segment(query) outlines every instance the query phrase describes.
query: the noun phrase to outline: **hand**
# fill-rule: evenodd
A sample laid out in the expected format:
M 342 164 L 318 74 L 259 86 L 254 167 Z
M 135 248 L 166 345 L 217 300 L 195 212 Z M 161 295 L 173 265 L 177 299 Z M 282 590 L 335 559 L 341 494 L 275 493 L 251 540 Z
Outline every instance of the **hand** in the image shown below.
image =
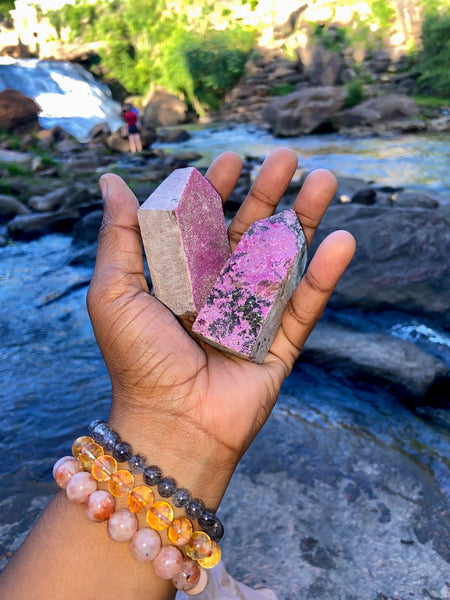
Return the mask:
M 169 310 L 150 294 L 143 273 L 143 254 L 137 215 L 138 203 L 132 192 L 118 176 L 111 174 L 102 177 L 100 183 L 104 199 L 104 217 L 99 239 L 96 266 L 86 301 L 96 337 L 112 381 L 112 407 L 109 421 L 125 440 L 170 476 L 199 496 L 212 508 L 217 507 L 239 460 L 265 422 L 274 406 L 283 381 L 290 372 L 309 334 L 320 317 L 334 288 L 355 252 L 354 238 L 345 231 L 334 232 L 322 242 L 286 308 L 280 329 L 263 364 L 259 365 L 221 352 L 195 340 Z M 253 222 L 273 214 L 297 167 L 297 155 L 289 149 L 277 149 L 265 161 L 248 195 L 228 229 L 232 251 L 243 234 Z M 309 245 L 322 216 L 336 191 L 336 180 L 329 171 L 317 170 L 310 174 L 302 187 L 294 205 Z M 236 184 L 242 167 L 240 157 L 228 151 L 216 159 L 205 175 L 225 201 Z

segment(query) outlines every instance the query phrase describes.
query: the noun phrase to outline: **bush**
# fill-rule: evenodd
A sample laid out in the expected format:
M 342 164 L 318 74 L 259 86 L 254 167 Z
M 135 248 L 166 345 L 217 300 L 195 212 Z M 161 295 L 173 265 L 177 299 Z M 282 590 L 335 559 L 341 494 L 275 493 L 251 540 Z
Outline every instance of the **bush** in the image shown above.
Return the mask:
M 161 66 L 160 83 L 170 91 L 183 93 L 189 103 L 200 115 L 203 111 L 202 105 L 213 108 L 217 108 L 226 91 L 243 75 L 248 55 L 254 43 L 255 36 L 254 31 L 237 27 L 224 30 L 217 30 L 211 29 L 201 33 L 180 28 L 174 31 L 170 39 L 161 49 Z
M 358 79 L 354 79 L 346 84 L 346 99 L 345 103 L 347 108 L 350 108 L 360 103 L 365 99 L 365 95 L 362 82 Z
M 416 87 L 416 92 L 430 95 L 434 95 L 444 97 L 450 97 L 450 72 L 449 68 L 450 60 L 450 8 L 446 7 L 440 14 L 437 10 L 426 13 L 423 22 L 421 36 L 422 48 L 418 55 L 418 59 L 416 69 L 420 74 L 417 80 Z

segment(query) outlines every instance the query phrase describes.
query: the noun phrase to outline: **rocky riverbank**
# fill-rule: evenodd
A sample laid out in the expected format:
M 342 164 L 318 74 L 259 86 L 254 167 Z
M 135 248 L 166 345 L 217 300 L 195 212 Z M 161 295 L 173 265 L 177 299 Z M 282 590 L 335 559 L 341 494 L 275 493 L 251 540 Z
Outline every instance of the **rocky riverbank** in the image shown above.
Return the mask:
M 338 181 L 337 194 L 318 232 L 316 244 L 329 232 L 338 228 L 349 229 L 357 239 L 357 254 L 333 296 L 329 306 L 337 312 L 354 309 L 373 312 L 400 311 L 429 321 L 445 331 L 450 325 L 450 299 L 448 294 L 450 242 L 449 205 L 431 192 L 384 187 L 358 179 L 341 177 Z M 0 192 L 0 244 L 31 240 L 52 232 L 59 232 L 72 236 L 72 248 L 68 264 L 92 266 L 95 259 L 97 234 L 102 216 L 102 205 L 97 181 L 102 172 L 113 171 L 123 176 L 142 202 L 173 169 L 189 165 L 200 156 L 194 152 L 148 150 L 137 156 L 109 151 L 105 144 L 105 137 L 126 141 L 100 128 L 88 144 L 81 144 L 56 127 L 53 131 L 40 132 L 38 145 L 30 146 L 32 138 L 22 137 L 23 150 L 1 149 L 0 154 L 1 171 Z M 395 339 L 387 332 L 355 331 L 355 326 L 348 327 L 348 323 L 330 324 L 323 323 L 307 345 L 302 359 L 332 370 L 338 368 L 352 380 L 372 381 L 392 389 L 402 401 L 413 407 L 422 403 L 447 404 L 449 395 L 448 363 L 437 347 L 432 356 L 411 341 Z M 247 157 L 237 187 L 225 205 L 226 216 L 231 217 L 237 210 L 252 182 L 252 174 L 261 164 L 261 158 Z M 190 135 L 187 131 L 172 129 L 166 132 L 153 130 L 153 140 L 181 140 Z M 301 184 L 301 180 L 291 184 L 283 198 L 282 208 L 292 204 Z M 68 282 L 68 289 L 58 293 L 70 293 L 72 284 Z

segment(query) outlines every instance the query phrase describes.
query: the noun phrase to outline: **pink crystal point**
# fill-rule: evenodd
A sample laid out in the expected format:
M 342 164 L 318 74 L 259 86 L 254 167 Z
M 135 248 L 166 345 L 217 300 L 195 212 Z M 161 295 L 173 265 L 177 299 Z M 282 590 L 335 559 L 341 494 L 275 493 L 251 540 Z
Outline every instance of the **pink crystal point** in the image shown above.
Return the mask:
M 286 304 L 302 275 L 306 264 L 306 241 L 295 211 L 291 209 L 254 223 L 243 236 L 236 249 L 221 271 L 194 323 L 193 330 L 202 339 L 215 346 L 258 363 L 262 363 L 279 328 Z
M 138 217 L 155 295 L 178 316 L 195 315 L 203 304 L 221 269 L 230 255 L 230 250 L 221 199 L 219 194 L 197 169 L 191 167 L 175 170 L 150 196 L 139 209 Z

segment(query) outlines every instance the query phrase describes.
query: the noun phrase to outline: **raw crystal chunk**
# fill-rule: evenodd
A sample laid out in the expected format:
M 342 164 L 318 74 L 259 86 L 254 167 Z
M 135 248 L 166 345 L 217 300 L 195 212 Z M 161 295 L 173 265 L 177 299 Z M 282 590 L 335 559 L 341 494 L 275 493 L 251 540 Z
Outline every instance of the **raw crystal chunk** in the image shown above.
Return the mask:
M 208 296 L 193 325 L 193 331 L 208 343 L 239 356 L 261 364 L 265 357 L 279 328 L 286 304 L 302 275 L 306 264 L 306 241 L 295 211 L 291 209 L 254 223 L 243 236 L 235 251 L 223 268 Z
M 230 254 L 230 249 L 220 196 L 211 184 L 193 167 L 175 170 L 150 196 L 137 211 L 145 251 L 156 297 L 179 316 L 195 315 L 203 304 L 209 291 Z

